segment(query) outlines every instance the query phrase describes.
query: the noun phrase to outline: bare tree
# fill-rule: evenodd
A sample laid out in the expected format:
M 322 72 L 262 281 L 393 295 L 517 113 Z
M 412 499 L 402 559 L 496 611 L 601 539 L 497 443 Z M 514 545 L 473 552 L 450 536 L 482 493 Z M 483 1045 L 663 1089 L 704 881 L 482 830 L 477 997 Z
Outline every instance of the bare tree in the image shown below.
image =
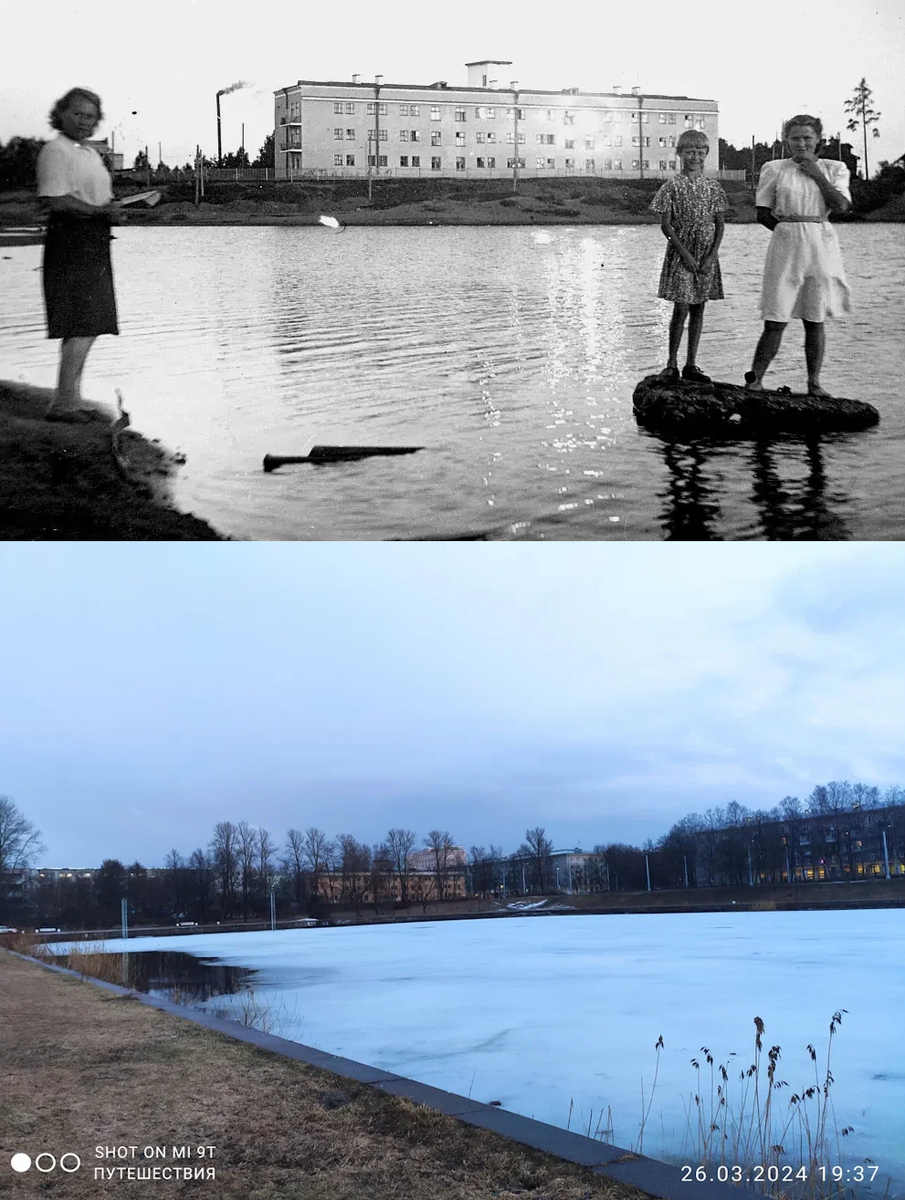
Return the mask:
M 40 832 L 24 815 L 10 796 L 0 796 L 0 879 L 5 885 L 9 884 L 8 876 L 12 873 L 22 871 L 31 866 L 37 856 L 45 851 Z
M 348 834 L 340 834 L 337 838 L 337 845 L 341 878 L 341 901 L 360 909 L 369 886 L 371 869 L 371 852 L 369 847 Z
M 531 868 L 532 882 L 535 883 L 541 894 L 545 894 L 551 882 L 551 856 L 553 852 L 553 843 L 545 835 L 545 829 L 541 827 L 526 830 L 525 841 L 519 849 L 519 855 L 529 858 Z
M 221 919 L 233 914 L 235 904 L 235 895 L 238 866 L 238 829 L 232 822 L 227 821 L 216 824 L 211 844 L 211 855 L 220 901 Z
M 238 873 L 242 899 L 242 910 L 243 920 L 247 919 L 248 915 L 250 898 L 254 889 L 254 878 L 256 858 L 256 830 L 244 820 L 237 825 L 237 857 Z
M 275 873 L 272 857 L 276 851 L 276 846 L 265 827 L 257 827 L 255 840 L 256 858 L 257 885 L 262 904 L 269 904 L 269 895 L 274 885 Z
M 308 894 L 310 906 L 313 896 L 315 905 L 322 899 L 320 892 L 320 881 L 322 876 L 330 870 L 330 863 L 335 851 L 334 844 L 323 831 L 315 827 L 310 827 L 305 831 L 304 844 L 304 859 L 309 875 L 309 887 Z
M 305 836 L 298 830 L 291 828 L 287 834 L 287 843 L 282 860 L 283 867 L 289 878 L 292 896 L 295 903 L 301 906 L 304 902 L 305 896 Z
M 447 882 L 452 861 L 452 853 L 455 848 L 451 835 L 448 831 L 432 830 L 424 841 L 425 848 L 432 852 L 434 859 L 435 889 L 437 898 L 441 901 L 446 898 L 447 888 Z
M 213 906 L 214 876 L 211 860 L 202 848 L 197 848 L 190 856 L 188 862 L 188 881 L 189 911 L 193 917 L 204 922 Z
M 385 843 L 393 865 L 393 869 L 399 882 L 400 899 L 403 904 L 407 904 L 409 899 L 409 869 L 408 860 L 414 848 L 417 839 L 414 831 L 395 828 L 389 830 Z

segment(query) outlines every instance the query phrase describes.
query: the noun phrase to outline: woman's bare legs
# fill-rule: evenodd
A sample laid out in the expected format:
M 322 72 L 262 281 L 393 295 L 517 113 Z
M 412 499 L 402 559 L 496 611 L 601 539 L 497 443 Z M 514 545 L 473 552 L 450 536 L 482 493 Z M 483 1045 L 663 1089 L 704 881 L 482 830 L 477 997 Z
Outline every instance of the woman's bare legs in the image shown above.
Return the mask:
M 63 339 L 61 348 L 57 392 L 55 399 L 48 408 L 48 413 L 56 414 L 75 410 L 79 408 L 81 403 L 81 382 L 84 366 L 91 347 L 96 339 L 92 337 L 72 337 Z
M 765 321 L 763 331 L 756 347 L 750 372 L 746 373 L 746 385 L 749 390 L 763 390 L 762 378 L 779 349 L 786 326 L 785 322 Z
M 823 362 L 825 350 L 825 328 L 823 323 L 804 320 L 805 348 L 805 353 L 808 381 L 808 394 L 818 396 L 829 396 L 820 384 L 820 374 Z

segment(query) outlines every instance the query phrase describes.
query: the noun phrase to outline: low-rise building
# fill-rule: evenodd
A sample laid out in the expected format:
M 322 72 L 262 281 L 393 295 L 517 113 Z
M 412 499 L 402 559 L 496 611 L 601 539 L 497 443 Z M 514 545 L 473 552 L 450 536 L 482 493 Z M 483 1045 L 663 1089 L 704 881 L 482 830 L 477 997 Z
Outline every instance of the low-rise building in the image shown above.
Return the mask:
M 275 173 L 277 179 L 367 177 L 502 179 L 516 177 L 664 177 L 676 169 L 676 142 L 687 128 L 705 132 L 713 149 L 708 170 L 718 169 L 718 102 L 712 99 L 644 93 L 638 87 L 586 93 L 575 87 L 553 90 L 527 88 L 509 77 L 513 63 L 503 60 L 482 60 L 467 64 L 467 81 L 462 87 L 439 81 L 428 84 L 384 83 L 382 75 L 364 83 L 358 74 L 345 81 L 300 80 L 275 92 Z

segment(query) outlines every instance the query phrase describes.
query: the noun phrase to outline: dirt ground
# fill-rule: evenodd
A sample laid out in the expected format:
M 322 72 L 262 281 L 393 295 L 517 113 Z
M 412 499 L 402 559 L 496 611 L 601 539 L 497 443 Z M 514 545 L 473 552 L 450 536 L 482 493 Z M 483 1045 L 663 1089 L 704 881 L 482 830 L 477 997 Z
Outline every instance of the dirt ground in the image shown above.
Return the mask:
M 120 437 L 120 450 L 129 462 L 125 473 L 116 465 L 111 444 L 112 413 L 103 413 L 103 419 L 78 426 L 45 421 L 44 412 L 53 393 L 49 390 L 0 380 L 0 540 L 223 540 L 209 525 L 191 515 L 179 512 L 169 503 L 168 480 L 180 464 L 178 456 L 126 429 Z
M 39 1195 L 65 1200 L 125 1194 L 214 1197 L 223 1200 L 499 1200 L 640 1200 L 641 1193 L 481 1130 L 466 1128 L 455 1120 L 307 1066 L 231 1040 L 69 976 L 61 976 L 0 949 L 0 1195 Z M 192 1146 L 191 1166 L 213 1165 L 216 1179 L 148 1183 L 93 1178 L 95 1166 L 173 1166 L 172 1147 Z M 83 1164 L 79 1170 L 14 1173 L 9 1163 L 15 1153 L 79 1156 Z M 136 1158 L 96 1158 L 96 1147 L 138 1147 Z M 141 1157 L 144 1147 L 167 1147 L 167 1158 Z M 213 1147 L 213 1155 L 197 1156 L 198 1146 Z

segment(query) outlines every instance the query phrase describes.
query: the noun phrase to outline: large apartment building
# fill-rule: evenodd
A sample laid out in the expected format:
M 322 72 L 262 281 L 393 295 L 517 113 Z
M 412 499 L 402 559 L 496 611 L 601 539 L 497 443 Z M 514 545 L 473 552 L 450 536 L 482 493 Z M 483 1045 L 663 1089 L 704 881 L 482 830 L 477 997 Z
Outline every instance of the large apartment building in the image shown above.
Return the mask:
M 662 177 L 676 169 L 676 141 L 686 128 L 705 132 L 712 148 L 708 171 L 718 169 L 718 103 L 714 100 L 643 93 L 639 87 L 592 93 L 569 87 L 558 91 L 524 88 L 511 75 L 511 61 L 483 60 L 467 64 L 467 83 L 459 88 L 441 80 L 430 84 L 386 84 L 381 76 L 364 83 L 358 74 L 346 81 L 301 81 L 275 91 L 275 174 L 278 179 L 365 177 L 450 177 L 476 179 L 565 176 L 594 177 Z

